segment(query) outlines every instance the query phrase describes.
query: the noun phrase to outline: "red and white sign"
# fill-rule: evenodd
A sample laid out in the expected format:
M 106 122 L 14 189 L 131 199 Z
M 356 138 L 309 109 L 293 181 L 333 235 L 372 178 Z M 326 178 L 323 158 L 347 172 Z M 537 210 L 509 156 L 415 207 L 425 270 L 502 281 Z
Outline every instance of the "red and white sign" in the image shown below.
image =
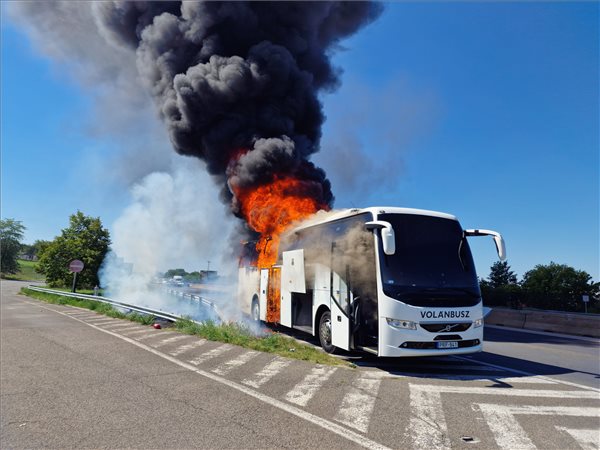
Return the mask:
M 82 271 L 84 267 L 84 263 L 80 260 L 74 260 L 70 262 L 69 267 L 69 271 L 72 272 L 78 273 Z

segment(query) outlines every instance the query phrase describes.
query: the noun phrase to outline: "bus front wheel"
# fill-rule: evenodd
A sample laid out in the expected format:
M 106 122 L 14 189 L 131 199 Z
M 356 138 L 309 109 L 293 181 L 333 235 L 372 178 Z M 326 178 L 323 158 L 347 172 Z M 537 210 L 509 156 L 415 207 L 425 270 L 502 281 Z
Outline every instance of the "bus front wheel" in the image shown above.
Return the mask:
M 330 311 L 325 311 L 321 316 L 319 322 L 319 337 L 320 343 L 325 352 L 332 354 L 336 351 L 336 347 L 332 345 L 331 324 L 331 315 Z

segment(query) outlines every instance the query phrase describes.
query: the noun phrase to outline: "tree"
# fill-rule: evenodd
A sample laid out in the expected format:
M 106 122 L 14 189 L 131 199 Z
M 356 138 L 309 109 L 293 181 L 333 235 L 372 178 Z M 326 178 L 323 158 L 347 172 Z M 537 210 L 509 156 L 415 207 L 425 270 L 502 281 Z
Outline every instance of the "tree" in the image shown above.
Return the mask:
M 183 277 L 187 275 L 187 272 L 182 268 L 179 268 L 175 269 L 170 269 L 165 272 L 164 277 L 165 278 L 171 278 L 175 276 L 181 276 Z
M 13 274 L 19 271 L 18 256 L 21 249 L 21 241 L 26 227 L 19 221 L 10 218 L 0 220 L 0 272 L 9 274 Z
M 517 285 L 517 277 L 515 273 L 511 271 L 507 261 L 497 261 L 491 266 L 489 278 L 489 283 L 492 288 L 497 288 L 502 286 L 511 285 Z
M 597 300 L 600 287 L 600 283 L 594 283 L 591 276 L 587 272 L 575 269 L 566 265 L 552 262 L 547 265 L 537 265 L 531 270 L 525 273 L 522 284 L 530 304 L 539 308 L 573 311 L 583 310 L 582 295 L 590 295 L 592 301 Z
M 61 231 L 61 235 L 57 237 L 47 245 L 42 244 L 42 249 L 38 266 L 41 273 L 45 274 L 47 283 L 53 287 L 70 285 L 73 276 L 68 269 L 69 263 L 75 259 L 83 260 L 85 267 L 78 277 L 80 285 L 89 288 L 99 285 L 98 271 L 108 251 L 110 243 L 110 236 L 108 230 L 103 228 L 100 219 L 87 216 L 79 211 L 75 214 L 70 216 L 70 225 Z

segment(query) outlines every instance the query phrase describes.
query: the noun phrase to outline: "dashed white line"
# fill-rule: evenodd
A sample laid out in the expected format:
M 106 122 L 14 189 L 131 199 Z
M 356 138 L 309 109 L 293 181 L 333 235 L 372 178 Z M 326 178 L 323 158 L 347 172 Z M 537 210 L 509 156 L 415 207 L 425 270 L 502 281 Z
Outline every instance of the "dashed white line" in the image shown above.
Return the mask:
M 123 328 L 132 328 L 132 322 L 127 322 L 123 323 L 123 322 L 112 324 L 102 325 L 102 328 L 109 330 L 117 330 Z
M 435 373 L 414 373 L 410 374 L 386 374 L 386 378 L 420 378 L 459 381 L 488 381 L 503 384 L 557 384 L 556 382 L 548 379 L 534 376 L 530 377 L 508 377 L 494 376 L 486 374 L 478 375 L 446 375 Z
M 410 391 L 410 418 L 408 428 L 408 434 L 412 437 L 413 443 L 413 447 L 418 450 L 428 450 L 433 449 L 442 450 L 446 450 L 450 449 L 450 441 L 448 435 L 448 431 L 442 407 L 440 392 L 436 389 L 421 389 L 409 383 Z
M 290 391 L 286 394 L 285 399 L 289 402 L 302 406 L 306 406 L 309 401 L 320 388 L 337 369 L 335 368 L 318 365 L 312 369 L 310 373 Z
M 85 320 L 89 323 L 92 323 L 96 325 L 101 325 L 99 324 L 107 323 L 116 322 L 121 320 L 114 318 L 99 317 L 101 318 L 96 318 Z
M 340 408 L 335 418 L 340 422 L 357 429 L 363 433 L 367 432 L 370 419 L 375 403 L 382 378 L 379 376 L 371 376 L 372 372 L 364 371 L 353 383 L 349 391 L 344 397 Z
M 151 344 L 152 347 L 157 348 L 167 345 L 171 343 L 186 339 L 190 336 L 186 335 L 178 335 L 176 336 L 167 338 L 154 344 Z
M 189 344 L 185 344 L 178 347 L 172 352 L 170 352 L 171 357 L 172 356 L 177 356 L 183 353 L 188 351 L 199 347 L 204 345 L 207 341 L 205 340 L 198 340 Z
M 158 333 L 157 331 L 146 327 L 145 327 L 141 329 L 137 329 L 133 331 L 128 331 L 120 330 L 120 331 L 123 335 L 130 336 L 143 333 L 154 333 L 154 334 Z
M 118 333 L 122 333 L 126 336 L 127 332 L 135 330 L 141 330 L 141 325 L 137 325 L 135 326 L 131 326 L 124 328 L 119 328 L 118 330 L 114 330 L 120 332 Z M 90 325 L 92 325 L 91 323 Z
M 113 336 L 147 351 L 172 363 L 178 365 L 204 377 L 220 383 L 295 416 L 357 444 L 365 448 L 379 450 L 389 450 L 389 448 L 364 436 L 336 423 L 308 412 L 284 402 L 275 399 L 243 385 L 229 380 L 213 373 L 199 369 L 193 366 L 152 348 L 144 344 L 106 329 L 85 322 L 72 316 L 71 318 L 95 329 Z M 41 306 L 43 308 L 56 313 L 69 317 L 69 315 L 51 308 Z M 36 307 L 40 305 L 33 303 Z
M 600 399 L 599 393 L 588 391 L 547 390 L 539 389 L 523 389 L 507 388 L 485 387 L 474 387 L 446 386 L 417 384 L 409 383 L 409 384 L 411 390 L 430 391 L 434 391 L 444 393 L 469 394 L 492 395 L 497 395 L 511 397 L 532 397 L 555 398 L 595 399 Z
M 233 347 L 227 343 L 222 345 L 202 354 L 195 358 L 189 361 L 190 363 L 195 365 L 199 365 L 206 361 L 215 357 L 219 356 L 224 353 L 231 350 Z
M 247 385 L 258 389 L 261 386 L 267 382 L 280 372 L 285 368 L 291 364 L 291 360 L 285 359 L 281 357 L 276 357 L 252 377 L 244 380 L 241 382 Z
M 236 368 L 241 366 L 245 364 L 255 357 L 259 355 L 261 352 L 253 351 L 249 351 L 243 353 L 237 357 L 220 365 L 211 371 L 219 375 L 225 375 L 229 373 Z
M 584 417 L 600 417 L 600 408 L 584 407 L 546 406 L 522 405 L 482 404 L 477 404 L 489 426 L 499 447 L 506 450 L 518 449 L 535 450 L 536 447 L 527 434 L 516 419 L 515 415 L 519 414 L 540 415 L 575 416 Z
M 164 331 L 160 331 L 152 330 L 148 335 L 144 335 L 136 337 L 136 340 L 143 340 L 150 339 L 158 337 L 167 338 L 165 337 L 176 336 L 180 336 L 180 334 L 171 332 Z
M 597 428 L 595 429 L 577 429 L 569 428 L 565 427 L 555 426 L 556 429 L 567 433 L 578 443 L 583 450 L 598 450 L 600 447 L 600 433 Z
M 506 371 L 518 374 L 523 375 L 546 379 L 550 380 L 556 383 L 596 392 L 600 393 L 600 389 L 576 383 L 535 374 L 530 372 L 520 370 L 498 365 L 486 362 L 473 359 L 473 357 L 459 356 L 450 356 L 454 359 L 457 359 L 463 361 L 468 361 L 472 363 L 480 364 L 485 366 L 492 367 Z

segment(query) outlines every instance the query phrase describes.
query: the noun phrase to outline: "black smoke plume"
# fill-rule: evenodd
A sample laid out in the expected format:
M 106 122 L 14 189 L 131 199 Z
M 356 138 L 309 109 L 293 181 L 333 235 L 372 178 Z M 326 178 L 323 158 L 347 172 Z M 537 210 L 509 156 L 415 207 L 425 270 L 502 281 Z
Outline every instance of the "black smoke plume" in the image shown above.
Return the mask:
M 375 19 L 381 12 L 381 4 L 368 2 L 140 2 L 115 1 L 93 3 L 94 19 L 103 37 L 115 45 L 135 50 L 139 73 L 154 99 L 177 153 L 204 159 L 210 173 L 221 183 L 223 199 L 232 205 L 233 212 L 237 213 L 232 187 L 245 188 L 269 183 L 276 176 L 292 176 L 305 182 L 321 195 L 320 204 L 332 205 L 333 199 L 330 185 L 323 170 L 315 166 L 308 158 L 318 150 L 324 116 L 318 93 L 335 89 L 339 82 L 339 71 L 332 66 L 329 57 L 341 40 Z

